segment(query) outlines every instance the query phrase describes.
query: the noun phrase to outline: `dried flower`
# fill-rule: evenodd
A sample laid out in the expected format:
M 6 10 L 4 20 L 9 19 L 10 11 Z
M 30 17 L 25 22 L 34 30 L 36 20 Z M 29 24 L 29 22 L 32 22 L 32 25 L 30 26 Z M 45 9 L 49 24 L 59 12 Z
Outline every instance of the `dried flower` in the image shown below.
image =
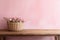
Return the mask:
M 25 21 L 20 18 L 7 18 L 5 17 L 3 18 L 9 22 L 23 22 Z

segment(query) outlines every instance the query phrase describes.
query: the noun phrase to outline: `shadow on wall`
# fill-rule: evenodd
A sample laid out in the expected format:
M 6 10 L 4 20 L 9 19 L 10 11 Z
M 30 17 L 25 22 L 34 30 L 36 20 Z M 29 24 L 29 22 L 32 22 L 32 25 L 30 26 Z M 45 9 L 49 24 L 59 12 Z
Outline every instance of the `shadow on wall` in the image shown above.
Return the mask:
M 2 18 L 2 20 L 0 17 L 0 30 L 3 29 L 3 30 L 7 29 L 7 25 L 6 21 Z

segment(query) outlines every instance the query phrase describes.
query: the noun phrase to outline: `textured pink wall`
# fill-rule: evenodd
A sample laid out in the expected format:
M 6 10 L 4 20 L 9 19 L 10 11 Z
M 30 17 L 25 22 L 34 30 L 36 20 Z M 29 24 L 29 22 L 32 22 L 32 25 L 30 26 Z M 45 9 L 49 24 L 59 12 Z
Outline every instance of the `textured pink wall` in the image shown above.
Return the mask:
M 59 22 L 60 18 L 59 19 L 60 13 L 59 15 L 60 11 L 60 7 L 59 3 L 60 5 L 60 0 L 0 0 L 0 28 L 2 29 L 6 28 L 6 25 L 4 19 L 3 21 L 3 17 L 23 17 L 21 18 L 25 19 L 24 28 L 27 29 L 37 29 L 35 28 L 40 29 L 49 29 L 47 28 L 51 29 L 55 28 L 53 29 L 57 28 L 60 29 L 59 25 L 60 27 L 60 20 Z
M 6 29 L 7 28 L 5 23 L 6 23 L 5 20 L 3 20 L 3 17 L 22 17 L 25 20 L 25 23 L 24 23 L 24 29 L 56 29 L 57 28 L 57 29 L 60 29 L 59 25 L 60 26 L 60 0 L 0 0 L 0 29 Z M 46 37 L 42 37 L 42 39 L 41 40 L 45 40 Z M 49 39 L 50 40 L 52 37 L 47 37 L 47 39 L 46 40 Z M 13 38 L 11 40 L 13 40 Z M 38 38 L 40 40 L 40 38 Z M 27 40 L 29 40 L 28 38 Z M 19 39 L 19 37 L 18 38 Z M 33 37 L 33 38 L 35 38 Z M 26 37 L 27 38 L 27 37 Z M 8 38 L 9 39 L 9 38 Z M 25 38 L 24 39 L 25 39 Z M 43 39 L 44 38 L 44 39 Z M 15 39 L 14 39 L 15 40 Z M 16 39 L 17 40 L 17 39 Z M 23 40 L 23 39 L 22 39 Z M 34 39 L 35 40 L 35 39 Z M 53 39 L 52 40 L 53 40 Z

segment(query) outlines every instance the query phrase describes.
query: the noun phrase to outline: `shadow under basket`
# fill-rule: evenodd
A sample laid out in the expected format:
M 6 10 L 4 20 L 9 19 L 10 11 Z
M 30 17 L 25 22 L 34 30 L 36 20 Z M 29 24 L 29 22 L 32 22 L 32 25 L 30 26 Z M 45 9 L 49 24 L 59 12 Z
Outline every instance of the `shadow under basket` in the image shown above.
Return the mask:
M 23 30 L 23 22 L 7 22 L 9 32 L 10 31 L 19 31 Z

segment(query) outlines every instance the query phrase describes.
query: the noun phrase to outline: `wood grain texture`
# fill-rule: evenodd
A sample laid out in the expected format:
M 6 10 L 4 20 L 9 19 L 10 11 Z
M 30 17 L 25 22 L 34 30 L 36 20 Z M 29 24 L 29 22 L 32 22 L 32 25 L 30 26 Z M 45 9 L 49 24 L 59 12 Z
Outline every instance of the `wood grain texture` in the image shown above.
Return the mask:
M 60 35 L 60 29 L 25 29 L 18 32 L 10 31 L 0 31 L 0 35 Z

